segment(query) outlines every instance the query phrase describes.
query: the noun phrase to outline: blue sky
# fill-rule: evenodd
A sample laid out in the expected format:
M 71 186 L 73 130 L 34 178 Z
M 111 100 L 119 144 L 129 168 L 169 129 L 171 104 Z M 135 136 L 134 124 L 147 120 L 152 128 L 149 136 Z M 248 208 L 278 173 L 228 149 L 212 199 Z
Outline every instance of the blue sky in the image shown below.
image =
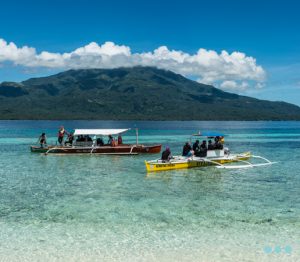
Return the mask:
M 181 64 L 174 65 L 172 56 L 177 54 L 164 51 L 143 63 L 156 65 L 180 72 L 188 72 L 186 76 L 199 81 L 210 82 L 226 90 L 269 100 L 282 100 L 300 105 L 300 4 L 295 1 L 248 0 L 216 1 L 140 1 L 129 0 L 125 1 L 60 1 L 56 0 L 48 1 L 16 1 L 12 0 L 1 4 L 0 29 L 0 38 L 6 41 L 7 46 L 11 41 L 19 48 L 26 46 L 35 48 L 35 56 L 44 51 L 51 53 L 69 53 L 92 42 L 96 42 L 100 46 L 109 41 L 114 43 L 113 49 L 120 50 L 119 46 L 130 47 L 130 54 L 139 54 L 139 59 L 146 59 L 142 54 L 146 52 L 152 52 L 162 46 L 167 46 L 169 51 L 175 50 L 183 53 L 182 57 L 195 55 L 200 48 L 214 51 L 220 56 L 218 62 L 208 67 L 203 67 L 203 59 L 196 69 L 190 65 L 186 68 L 180 68 Z M 17 61 L 14 54 L 6 55 L 6 59 L 2 58 L 0 49 L 0 81 L 20 81 L 33 76 L 42 76 L 62 71 L 73 66 L 75 62 L 68 63 L 67 68 L 53 64 L 49 65 L 38 61 L 33 65 L 28 62 Z M 245 58 L 237 58 L 241 66 L 245 61 L 251 63 L 245 68 L 229 68 L 228 70 L 236 70 L 234 77 L 231 73 L 223 71 L 229 65 L 220 61 L 228 58 L 220 55 L 222 50 L 226 50 L 229 55 L 233 52 L 240 52 L 257 60 L 253 63 Z M 121 56 L 120 60 L 110 59 L 110 64 L 103 64 L 95 61 L 90 64 L 109 66 L 119 65 L 124 60 Z M 214 70 L 214 76 L 212 80 L 208 73 L 204 74 L 201 70 Z M 169 61 L 161 60 L 164 54 L 171 57 Z M 249 76 L 241 77 L 237 76 L 239 71 Z M 264 72 L 257 73 L 258 67 L 262 68 Z M 130 58 L 130 64 L 138 63 Z M 119 51 L 126 56 L 127 50 Z M 104 51 L 96 46 L 97 52 Z M 248 67 L 252 67 L 251 72 L 246 71 Z M 257 83 L 263 87 L 257 89 Z

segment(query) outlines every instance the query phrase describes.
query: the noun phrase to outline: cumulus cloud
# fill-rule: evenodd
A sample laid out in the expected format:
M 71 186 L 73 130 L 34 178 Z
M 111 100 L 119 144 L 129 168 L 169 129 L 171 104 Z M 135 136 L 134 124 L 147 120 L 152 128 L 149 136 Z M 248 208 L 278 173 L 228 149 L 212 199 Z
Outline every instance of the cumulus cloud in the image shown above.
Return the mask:
M 20 65 L 28 63 L 36 54 L 36 50 L 33 48 L 26 46 L 19 48 L 13 43 L 12 42 L 8 43 L 4 40 L 0 38 L 0 62 L 6 61 L 10 61 L 17 65 L 21 64 Z
M 247 89 L 248 87 L 249 89 L 249 85 L 248 82 L 243 81 L 239 83 L 240 82 L 229 80 L 225 80 L 227 81 L 223 81 L 220 85 L 220 88 L 227 90 L 237 91 L 240 90 L 242 91 Z
M 106 42 L 100 46 L 97 42 L 92 42 L 84 46 L 67 53 L 56 53 L 45 51 L 38 53 L 35 48 L 26 46 L 18 47 L 12 42 L 8 43 L 4 40 L 0 38 L 0 65 L 4 62 L 10 62 L 16 65 L 20 65 L 28 68 L 41 67 L 61 69 L 96 68 L 105 68 L 128 67 L 139 65 L 146 66 L 154 66 L 173 71 L 180 74 L 197 79 L 197 81 L 208 84 L 214 84 L 223 89 L 238 90 L 244 90 L 250 88 L 261 88 L 264 84 L 266 75 L 264 69 L 256 63 L 256 59 L 241 52 L 235 52 L 229 53 L 225 51 L 218 53 L 212 50 L 208 50 L 201 48 L 195 54 L 191 54 L 178 50 L 170 50 L 167 46 L 162 46 L 150 52 L 132 53 L 130 47 L 123 45 L 118 45 L 112 42 Z

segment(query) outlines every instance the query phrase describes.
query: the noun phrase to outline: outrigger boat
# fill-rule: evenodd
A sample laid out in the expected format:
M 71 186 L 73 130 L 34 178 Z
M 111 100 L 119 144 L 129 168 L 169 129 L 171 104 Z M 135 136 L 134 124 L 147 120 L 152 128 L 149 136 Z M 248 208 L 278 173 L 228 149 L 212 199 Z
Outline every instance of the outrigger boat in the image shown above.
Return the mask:
M 138 129 L 136 129 L 136 144 L 120 144 L 114 143 L 113 145 L 107 144 L 101 145 L 97 144 L 97 137 L 108 136 L 120 135 L 126 132 L 131 129 L 76 129 L 73 135 L 75 139 L 72 145 L 58 146 L 60 145 L 53 145 L 45 147 L 34 146 L 30 146 L 31 152 L 41 153 L 48 154 L 91 154 L 114 155 L 136 155 L 142 153 L 148 153 L 153 154 L 161 152 L 161 144 L 149 145 L 143 144 L 139 144 L 138 139 Z M 76 141 L 77 136 L 93 136 L 92 141 Z
M 169 161 L 158 159 L 149 161 L 145 161 L 146 169 L 149 172 L 161 171 L 192 168 L 200 167 L 213 166 L 217 168 L 226 169 L 233 169 L 250 168 L 269 165 L 276 163 L 269 160 L 263 157 L 251 154 L 251 152 L 247 152 L 239 154 L 231 154 L 228 148 L 221 149 L 207 150 L 207 154 L 205 157 L 189 156 L 191 157 L 177 156 L 172 157 Z M 192 137 L 196 136 L 201 137 L 205 139 L 213 139 L 216 137 L 221 137 L 225 138 L 223 134 L 209 134 L 207 135 L 199 133 L 199 134 L 192 135 Z M 248 161 L 250 158 L 259 159 L 265 162 L 255 164 Z M 231 165 L 226 165 L 231 163 L 235 163 Z

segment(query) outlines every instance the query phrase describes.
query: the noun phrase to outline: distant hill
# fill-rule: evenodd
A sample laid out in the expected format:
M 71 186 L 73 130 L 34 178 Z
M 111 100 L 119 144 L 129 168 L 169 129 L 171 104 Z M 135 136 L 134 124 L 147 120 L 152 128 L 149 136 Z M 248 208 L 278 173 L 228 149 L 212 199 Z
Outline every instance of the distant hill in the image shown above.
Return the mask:
M 104 69 L 93 69 L 71 70 L 47 77 L 33 78 L 20 83 L 4 82 L 0 85 L 0 119 L 92 119 L 115 120 L 300 120 L 300 107 L 288 103 L 267 101 L 225 92 L 212 86 L 198 83 L 173 72 L 150 67 L 134 67 L 132 68 Z

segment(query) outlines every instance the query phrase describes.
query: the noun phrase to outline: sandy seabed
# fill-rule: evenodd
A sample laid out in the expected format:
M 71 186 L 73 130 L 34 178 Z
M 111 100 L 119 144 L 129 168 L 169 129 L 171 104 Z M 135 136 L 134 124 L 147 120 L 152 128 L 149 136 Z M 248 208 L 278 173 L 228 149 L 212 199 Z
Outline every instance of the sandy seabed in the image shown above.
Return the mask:
M 124 228 L 120 225 L 104 229 L 95 225 L 80 224 L 76 225 L 57 224 L 37 225 L 27 225 L 0 223 L 1 232 L 0 261 L 204 261 L 208 262 L 217 261 L 296 261 L 300 261 L 299 244 L 299 234 L 284 228 L 272 230 L 270 226 L 265 226 L 261 232 L 257 233 L 258 226 L 246 227 L 240 231 L 236 227 L 228 228 L 217 228 L 177 230 L 173 231 L 169 229 L 164 230 L 164 224 L 154 229 L 146 226 L 142 227 L 138 226 L 133 229 Z M 282 247 L 282 251 L 269 253 L 264 250 L 266 246 L 274 247 L 278 246 Z M 293 249 L 288 253 L 283 249 L 287 245 Z

